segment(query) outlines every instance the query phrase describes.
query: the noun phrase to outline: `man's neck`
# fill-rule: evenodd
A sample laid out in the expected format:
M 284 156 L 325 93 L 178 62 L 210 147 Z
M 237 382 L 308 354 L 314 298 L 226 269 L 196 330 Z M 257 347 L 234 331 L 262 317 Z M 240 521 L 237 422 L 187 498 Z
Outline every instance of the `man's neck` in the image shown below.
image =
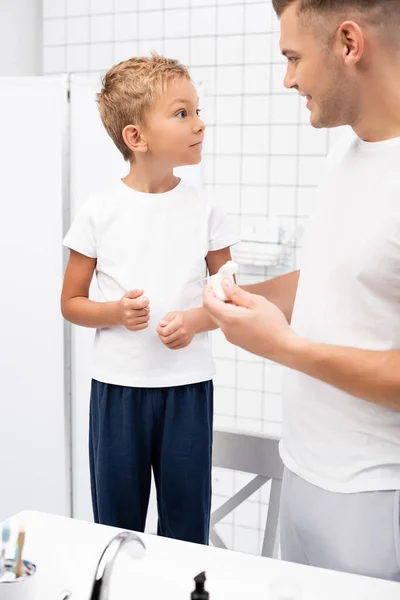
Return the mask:
M 370 142 L 378 142 L 400 137 L 400 64 L 396 64 L 396 67 L 391 66 L 381 67 L 380 73 L 374 80 L 369 82 L 368 89 L 362 91 L 362 101 L 360 115 L 356 121 L 352 126 L 356 134 L 363 140 Z

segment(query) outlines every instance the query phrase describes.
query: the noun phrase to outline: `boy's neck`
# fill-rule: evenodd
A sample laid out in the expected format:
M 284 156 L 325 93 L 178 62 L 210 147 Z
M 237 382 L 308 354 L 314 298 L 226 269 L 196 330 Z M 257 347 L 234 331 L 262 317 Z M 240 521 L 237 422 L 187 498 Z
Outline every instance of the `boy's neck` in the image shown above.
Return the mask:
M 129 187 L 136 191 L 147 193 L 162 193 L 170 191 L 178 185 L 180 179 L 173 174 L 173 169 L 155 169 L 153 165 L 147 165 L 135 163 L 131 165 L 128 175 L 121 180 Z

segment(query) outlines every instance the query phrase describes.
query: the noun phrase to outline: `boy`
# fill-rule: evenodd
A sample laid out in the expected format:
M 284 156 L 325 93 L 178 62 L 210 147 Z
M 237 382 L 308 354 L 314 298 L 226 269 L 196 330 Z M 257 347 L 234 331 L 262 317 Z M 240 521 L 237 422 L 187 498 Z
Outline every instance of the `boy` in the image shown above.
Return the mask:
M 202 306 L 202 282 L 207 272 L 214 274 L 230 257 L 230 246 L 237 241 L 224 216 L 203 194 L 174 175 L 173 167 L 200 163 L 205 126 L 199 117 L 197 94 L 186 68 L 177 61 L 154 55 L 149 58 L 132 58 L 113 67 L 105 76 L 98 101 L 102 123 L 130 166 L 129 174 L 109 189 L 94 193 L 84 205 L 63 242 L 71 251 L 65 274 L 61 303 L 64 318 L 78 325 L 96 328 L 92 374 L 89 444 L 92 500 L 95 522 L 144 532 L 149 497 L 152 467 L 157 490 L 159 535 L 208 544 L 211 492 L 211 464 L 214 370 L 207 331 L 215 328 Z M 88 300 L 89 286 L 95 270 L 101 302 Z

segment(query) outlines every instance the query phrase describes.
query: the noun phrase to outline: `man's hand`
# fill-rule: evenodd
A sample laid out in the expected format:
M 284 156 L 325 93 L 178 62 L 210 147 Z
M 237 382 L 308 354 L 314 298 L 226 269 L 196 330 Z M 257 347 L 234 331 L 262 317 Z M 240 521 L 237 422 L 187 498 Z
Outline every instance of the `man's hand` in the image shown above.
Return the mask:
M 150 315 L 149 300 L 143 296 L 144 290 L 142 289 L 136 289 L 125 294 L 118 303 L 117 308 L 118 322 L 129 330 L 132 331 L 139 331 L 147 328 Z
M 157 332 L 162 343 L 170 349 L 175 350 L 181 349 L 187 347 L 191 342 L 196 332 L 193 318 L 190 311 L 179 311 L 169 313 L 161 320 L 157 328 Z
M 252 353 L 285 364 L 285 357 L 290 350 L 291 346 L 296 342 L 297 336 L 290 327 L 284 314 L 273 304 L 263 297 L 245 291 L 228 280 L 224 280 L 222 285 L 230 303 L 225 303 L 216 298 L 209 284 L 204 291 L 204 306 L 218 327 L 220 327 L 228 341 Z

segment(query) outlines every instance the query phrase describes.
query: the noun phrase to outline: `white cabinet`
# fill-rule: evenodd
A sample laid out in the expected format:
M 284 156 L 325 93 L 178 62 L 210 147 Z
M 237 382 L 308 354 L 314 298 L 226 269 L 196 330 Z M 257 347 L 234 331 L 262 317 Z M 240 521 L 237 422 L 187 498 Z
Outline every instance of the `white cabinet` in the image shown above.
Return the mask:
M 62 281 L 62 251 L 61 246 L 63 206 L 63 169 L 65 165 L 65 126 L 67 115 L 67 81 L 66 77 L 0 79 L 0 161 L 1 207 L 0 230 L 0 383 L 0 520 L 27 507 L 62 514 L 69 513 L 69 479 L 67 422 L 65 418 L 63 324 L 59 307 L 59 298 Z

